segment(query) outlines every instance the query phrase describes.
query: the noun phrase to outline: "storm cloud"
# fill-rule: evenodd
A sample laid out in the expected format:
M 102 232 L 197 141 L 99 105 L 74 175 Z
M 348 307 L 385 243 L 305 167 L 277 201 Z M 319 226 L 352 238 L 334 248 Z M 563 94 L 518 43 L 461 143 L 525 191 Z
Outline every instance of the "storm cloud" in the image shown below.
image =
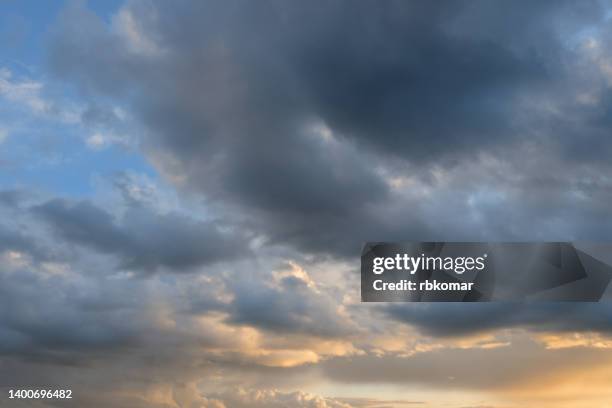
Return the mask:
M 142 138 L 143 147 L 158 169 L 181 187 L 235 212 L 227 215 L 264 234 L 271 243 L 290 244 L 303 251 L 353 257 L 364 240 L 492 238 L 526 239 L 544 235 L 565 239 L 590 235 L 607 236 L 595 220 L 590 197 L 576 210 L 569 189 L 577 195 L 610 194 L 608 179 L 597 181 L 597 175 L 610 170 L 609 164 L 594 158 L 609 150 L 605 141 L 606 72 L 600 69 L 605 43 L 596 54 L 584 38 L 584 27 L 602 24 L 600 2 L 543 2 L 535 5 L 519 2 L 499 6 L 484 2 L 291 3 L 270 1 L 255 3 L 235 1 L 195 3 L 132 2 L 108 25 L 80 6 L 68 7 L 55 30 L 48 60 L 55 73 L 88 94 L 101 95 L 129 105 L 146 130 Z M 529 220 L 535 217 L 543 219 L 539 232 Z M 604 184 L 595 194 L 589 190 L 593 182 Z M 478 223 L 461 223 L 466 216 L 476 218 Z M 501 210 L 507 223 L 497 222 Z M 565 215 L 574 212 L 575 221 Z
M 65 240 L 76 245 L 88 246 L 99 252 L 114 254 L 120 257 L 122 267 L 138 269 L 151 272 L 162 266 L 170 268 L 175 271 L 186 271 L 196 266 L 208 264 L 225 259 L 238 259 L 246 255 L 247 250 L 244 239 L 237 234 L 224 233 L 212 222 L 199 222 L 177 214 L 156 214 L 144 207 L 132 208 L 123 217 L 123 222 L 117 223 L 111 214 L 87 201 L 72 203 L 60 199 L 56 199 L 31 208 L 32 213 L 41 217 Z

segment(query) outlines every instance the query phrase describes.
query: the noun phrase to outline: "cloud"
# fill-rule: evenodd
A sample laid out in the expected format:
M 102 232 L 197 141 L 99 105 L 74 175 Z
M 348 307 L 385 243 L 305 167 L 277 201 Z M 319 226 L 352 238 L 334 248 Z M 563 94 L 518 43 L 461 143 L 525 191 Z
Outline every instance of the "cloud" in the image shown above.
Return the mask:
M 48 103 L 41 98 L 40 94 L 43 84 L 38 82 L 28 81 L 19 82 L 19 81 L 13 79 L 12 72 L 5 68 L 0 71 L 0 94 L 5 98 L 12 102 L 21 103 L 25 105 L 37 113 L 47 113 L 50 109 Z
M 231 393 L 227 393 L 220 398 L 224 406 L 240 408 L 245 407 L 280 408 L 284 407 L 307 408 L 350 408 L 353 406 L 332 398 L 326 398 L 316 395 L 300 391 L 288 392 L 284 392 L 277 390 L 249 390 L 239 389 Z M 212 408 L 216 405 L 210 405 Z
M 99 252 L 117 255 L 120 259 L 122 268 L 139 270 L 150 273 L 161 267 L 169 268 L 176 272 L 187 271 L 196 266 L 209 264 L 220 261 L 237 259 L 246 255 L 247 249 L 245 241 L 239 234 L 224 232 L 213 222 L 196 221 L 180 214 L 157 214 L 143 207 L 131 208 L 118 222 L 111 214 L 88 201 L 72 202 L 60 199 L 55 199 L 33 207 L 31 211 L 44 220 L 63 238 L 74 245 L 88 246 Z
M 13 72 L 6 68 L 0 67 L 0 95 L 10 103 L 23 106 L 36 115 L 59 118 L 60 121 L 67 123 L 75 123 L 77 120 L 77 115 L 70 109 L 60 103 L 46 96 L 44 93 L 45 84 L 28 78 L 15 78 Z
M 356 406 L 332 398 L 328 398 L 314 394 L 301 391 L 285 391 L 270 389 L 246 389 L 242 387 L 207 396 L 202 393 L 194 382 L 186 383 L 162 384 L 153 384 L 141 390 L 143 396 L 138 396 L 134 390 L 126 390 L 122 392 L 110 392 L 105 395 L 75 396 L 76 401 L 68 401 L 69 406 L 78 406 L 77 403 L 87 405 L 95 408 L 109 406 L 124 408 L 167 408 L 171 407 L 192 408 L 244 408 L 249 407 L 260 408 L 352 408 Z M 38 408 L 49 408 L 57 405 L 50 405 L 44 402 L 37 401 L 39 405 L 26 405 Z M 19 408 L 23 405 L 15 405 Z
M 3 128 L 0 128 L 0 145 L 4 143 L 8 138 L 9 134 L 8 130 Z
M 395 320 L 407 323 L 416 327 L 426 334 L 436 336 L 460 336 L 493 331 L 505 328 L 524 328 L 534 331 L 545 331 L 561 333 L 566 332 L 597 332 L 608 333 L 612 329 L 608 323 L 612 317 L 612 307 L 605 302 L 599 303 L 540 303 L 536 304 L 524 303 L 502 303 L 469 304 L 458 308 L 451 304 L 405 305 L 393 304 L 383 309 L 385 314 Z
M 112 180 L 118 200 L 104 200 L 104 206 L 85 200 L 54 198 L 12 190 L 1 192 L 3 221 L 0 230 L 0 289 L 4 313 L 0 313 L 0 334 L 4 345 L 1 352 L 7 356 L 24 356 L 37 360 L 67 361 L 73 364 L 89 363 L 99 354 L 121 355 L 134 347 L 141 347 L 144 354 L 169 351 L 181 345 L 181 356 L 191 355 L 203 359 L 211 358 L 223 365 L 247 364 L 256 367 L 290 367 L 315 363 L 331 356 L 357 353 L 348 336 L 357 330 L 336 293 L 328 288 L 319 287 L 302 267 L 293 261 L 286 263 L 272 252 L 266 256 L 252 254 L 244 236 L 228 230 L 228 226 L 187 216 L 179 206 L 161 211 L 165 206 L 162 189 L 126 174 Z M 40 297 L 37 293 L 54 294 L 50 298 Z
M 609 237 L 598 195 L 608 197 L 609 180 L 598 176 L 610 170 L 608 163 L 594 158 L 605 152 L 605 98 L 594 107 L 575 94 L 606 94 L 601 70 L 582 68 L 591 55 L 583 51 L 581 29 L 586 26 L 599 27 L 601 12 L 599 3 L 554 2 L 532 7 L 519 2 L 499 8 L 483 2 L 421 4 L 389 2 L 382 5 L 304 4 L 271 2 L 185 3 L 171 7 L 161 2 L 135 2 L 122 6 L 110 26 L 82 6 L 69 6 L 55 28 L 49 57 L 53 73 L 91 95 L 131 106 L 134 118 L 143 128 L 143 151 L 159 171 L 184 191 L 198 193 L 211 204 L 227 210 L 222 217 L 259 232 L 270 244 L 291 246 L 302 252 L 354 258 L 362 242 L 374 240 L 511 239 Z M 534 217 L 542 220 L 538 229 L 533 226 Z
M 77 262 L 70 263 L 33 256 L 31 250 L 14 248 L 0 252 L 1 266 L 0 272 L 0 355 L 4 358 L 20 356 L 33 361 L 54 361 L 60 364 L 77 364 L 94 357 L 99 351 L 112 352 L 136 344 L 143 335 L 157 326 L 147 315 L 144 289 L 135 282 L 124 280 L 106 280 L 102 278 L 83 274 Z
M 352 324 L 349 317 L 342 309 L 337 298 L 319 290 L 312 284 L 307 274 L 299 275 L 294 273 L 272 279 L 258 276 L 251 280 L 238 280 L 234 287 L 235 298 L 231 305 L 231 313 L 228 321 L 235 324 L 244 324 L 277 333 L 298 333 L 305 335 L 341 338 L 355 332 L 356 328 Z
M 514 333 L 510 346 L 486 349 L 478 348 L 442 348 L 431 352 L 417 353 L 410 356 L 403 356 L 392 353 L 382 356 L 368 354 L 353 356 L 349 359 L 339 358 L 325 360 L 319 365 L 329 380 L 352 384 L 381 384 L 412 385 L 433 389 L 459 390 L 463 389 L 496 391 L 519 389 L 538 389 L 545 384 L 556 384 L 555 379 L 590 370 L 607 369 L 610 363 L 608 350 L 579 347 L 543 351 L 545 346 L 520 333 Z
M 33 242 L 32 238 L 20 232 L 9 227 L 0 226 L 0 252 L 28 253 L 30 255 L 38 259 L 49 259 L 53 256 L 42 247 Z
M 320 386 L 374 386 L 412 386 L 436 399 L 445 389 L 479 392 L 506 392 L 508 388 L 532 389 L 531 379 L 544 389 L 560 376 L 609 366 L 607 353 L 610 311 L 605 305 L 410 305 L 367 308 L 355 301 L 358 292 L 357 257 L 364 240 L 515 240 L 610 239 L 612 190 L 609 134 L 610 56 L 602 7 L 596 2 L 489 3 L 483 2 L 292 3 L 272 1 L 178 2 L 129 1 L 106 21 L 81 3 L 70 3 L 50 30 L 48 60 L 51 76 L 38 80 L 0 70 L 0 93 L 6 101 L 48 118 L 67 112 L 93 148 L 120 143 L 143 155 L 175 189 L 176 197 L 161 197 L 153 179 L 136 186 L 126 175 L 113 179 L 112 200 L 97 194 L 76 198 L 50 192 L 26 197 L 15 191 L 0 192 L 0 388 L 13 383 L 73 385 L 80 392 L 73 406 L 164 407 L 336 407 L 396 404 L 392 401 L 335 399 L 292 390 Z M 67 84 L 66 95 L 77 95 L 77 114 L 45 93 L 55 77 Z M 579 338 L 563 342 L 557 337 L 580 331 Z

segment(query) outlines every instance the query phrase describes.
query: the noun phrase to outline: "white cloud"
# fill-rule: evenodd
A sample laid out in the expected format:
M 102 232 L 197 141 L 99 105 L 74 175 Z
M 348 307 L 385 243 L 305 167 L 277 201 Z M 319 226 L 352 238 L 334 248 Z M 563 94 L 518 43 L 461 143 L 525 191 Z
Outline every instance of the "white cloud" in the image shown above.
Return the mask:
M 104 148 L 107 143 L 107 140 L 105 136 L 100 133 L 96 133 L 87 138 L 86 143 L 88 147 L 92 149 L 97 150 Z
M 145 56 L 154 56 L 162 54 L 162 50 L 154 40 L 145 31 L 142 26 L 129 9 L 123 8 L 113 18 L 112 26 L 115 32 L 124 40 L 127 47 L 133 53 Z M 146 18 L 151 19 L 155 19 L 154 10 L 149 9 Z M 142 15 L 139 19 L 142 20 Z
M 50 109 L 49 104 L 40 97 L 40 92 L 43 87 L 42 83 L 37 81 L 27 80 L 19 81 L 14 79 L 11 71 L 3 67 L 0 71 L 0 94 L 9 101 L 25 105 L 29 107 L 33 111 L 37 113 L 45 113 Z
M 3 128 L 0 128 L 0 144 L 4 143 L 8 137 L 9 135 L 8 130 Z
M 43 97 L 44 83 L 27 78 L 19 79 L 14 77 L 13 73 L 8 68 L 0 68 L 0 96 L 9 102 L 28 108 L 33 114 L 40 115 L 52 115 L 65 123 L 75 123 L 79 121 L 79 115 L 75 110 L 67 108 L 56 102 Z
M 287 407 L 304 408 L 351 408 L 352 406 L 336 399 L 328 398 L 300 391 L 289 392 L 285 392 L 277 390 L 251 390 L 240 389 L 215 397 L 214 401 L 218 403 L 222 402 L 224 406 L 238 408 L 246 407 L 253 408 L 283 408 Z M 217 407 L 214 405 L 208 405 L 212 407 Z

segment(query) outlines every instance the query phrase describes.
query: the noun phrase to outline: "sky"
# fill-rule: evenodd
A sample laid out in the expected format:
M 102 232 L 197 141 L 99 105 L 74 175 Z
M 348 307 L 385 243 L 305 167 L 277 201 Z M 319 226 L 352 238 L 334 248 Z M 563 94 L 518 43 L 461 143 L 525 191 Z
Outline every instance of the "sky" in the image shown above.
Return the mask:
M 0 0 L 0 407 L 295 408 L 519 408 L 604 408 L 612 402 L 612 306 L 606 303 L 361 304 L 359 254 L 366 241 L 612 241 L 612 37 L 611 4 L 599 1 L 384 1 L 167 1 L 155 0 L 47 2 Z M 73 389 L 73 400 L 31 401 L 8 400 L 9 388 Z

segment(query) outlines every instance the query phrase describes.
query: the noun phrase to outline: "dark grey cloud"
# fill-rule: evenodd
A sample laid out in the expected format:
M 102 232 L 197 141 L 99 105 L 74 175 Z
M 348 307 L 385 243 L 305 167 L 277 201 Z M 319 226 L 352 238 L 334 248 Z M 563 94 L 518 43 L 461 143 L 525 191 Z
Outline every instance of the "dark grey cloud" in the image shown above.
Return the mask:
M 19 355 L 26 358 L 42 360 L 54 360 L 60 363 L 77 363 L 83 361 L 82 352 L 106 351 L 135 345 L 146 330 L 146 323 L 140 319 L 141 315 L 135 305 L 137 293 L 113 286 L 107 286 L 113 293 L 96 308 L 88 307 L 81 295 L 86 292 L 94 296 L 93 290 L 75 282 L 71 292 L 67 292 L 67 288 L 52 283 L 42 274 L 23 268 L 17 272 L 19 278 L 3 273 L 0 277 L 0 307 L 0 355 Z M 54 293 L 64 294 L 54 299 L 45 299 Z M 90 299 L 89 304 L 95 303 Z
M 4 219 L 0 226 L 0 254 L 9 252 L 26 254 L 36 260 L 41 261 L 48 261 L 60 258 L 62 255 L 43 244 L 36 237 L 37 231 L 30 229 L 26 223 L 14 221 L 20 219 L 20 215 L 24 212 L 24 207 L 30 194 L 21 190 L 4 190 L 0 192 L 0 216 Z
M 26 201 L 11 217 L 2 217 L 2 228 L 19 225 L 31 233 L 16 245 L 17 234 L 6 232 L 12 245 L 0 248 L 0 385 L 3 396 L 14 386 L 64 388 L 74 389 L 74 400 L 41 406 L 153 406 L 166 407 L 166 400 L 142 399 L 155 389 L 172 390 L 172 396 L 179 405 L 208 406 L 209 400 L 194 387 L 193 397 L 181 397 L 185 383 L 222 368 L 249 364 L 255 372 L 266 368 L 248 353 L 259 353 L 260 349 L 242 350 L 251 341 L 235 335 L 245 326 L 256 327 L 262 338 L 263 353 L 279 353 L 281 360 L 288 347 L 298 355 L 305 346 L 286 341 L 276 344 L 284 336 L 296 336 L 296 342 L 315 336 L 337 339 L 348 333 L 349 322 L 337 313 L 337 302 L 325 293 L 307 286 L 302 279 L 288 277 L 280 279 L 278 287 L 267 290 L 262 282 L 271 282 L 269 269 L 255 261 L 251 264 L 243 259 L 227 268 L 206 263 L 201 274 L 159 274 L 143 277 L 122 273 L 107 273 L 114 268 L 114 256 L 123 259 L 124 251 L 117 246 L 150 231 L 147 227 L 112 215 L 121 204 L 109 205 L 107 210 L 90 202 L 64 199 L 47 199 L 38 204 Z M 136 217 L 136 213 L 154 215 L 149 201 L 131 199 L 122 203 L 127 209 L 126 216 Z M 32 248 L 43 246 L 53 252 L 58 248 L 72 245 L 80 249 L 62 258 L 37 257 Z M 299 407 L 299 402 L 289 396 L 277 403 Z M 144 222 L 157 232 L 160 222 L 147 217 Z M 183 265 L 163 265 L 169 272 L 185 270 Z M 249 284 L 251 295 L 237 287 L 237 283 Z M 271 394 L 264 406 L 277 404 Z M 189 225 L 197 228 L 199 224 L 189 217 Z M 250 314 L 245 307 L 256 309 L 258 313 Z M 326 399 L 312 396 L 321 405 Z M 177 238 L 183 238 L 190 234 L 182 233 Z M 234 407 L 239 402 L 227 402 Z
M 6 207 L 11 208 L 17 208 L 19 205 L 28 194 L 21 190 L 4 190 L 0 192 L 0 204 Z
M 92 265 L 87 258 L 83 263 L 61 250 L 61 239 L 57 236 L 50 240 L 28 216 L 24 209 L 12 220 L 28 231 L 28 235 L 1 228 L 7 234 L 0 233 L 0 326 L 0 359 L 16 357 L 31 361 L 45 361 L 61 365 L 79 365 L 98 357 L 100 353 L 124 350 L 138 344 L 155 326 L 145 311 L 147 305 L 146 290 L 135 280 L 105 280 L 105 274 L 96 275 L 96 271 L 105 269 L 107 265 Z M 9 224 L 4 216 L 2 224 Z
M 246 255 L 248 251 L 244 237 L 239 234 L 221 230 L 215 222 L 198 221 L 177 213 L 159 214 L 144 207 L 131 207 L 118 221 L 112 214 L 88 201 L 71 202 L 63 199 L 54 199 L 31 208 L 31 212 L 46 221 L 62 239 L 79 246 L 88 246 L 99 252 L 119 256 L 121 268 L 135 269 L 153 273 L 160 267 L 170 268 L 174 272 L 189 271 L 195 267 L 225 260 L 239 259 Z
M 444 337 L 461 336 L 494 331 L 499 329 L 516 327 L 525 328 L 533 331 L 566 332 L 596 332 L 607 333 L 612 332 L 612 307 L 607 302 L 597 303 L 521 303 L 504 302 L 500 303 L 469 304 L 459 308 L 451 304 L 392 304 L 384 309 L 384 314 L 392 319 L 412 325 L 420 329 L 425 334 Z
M 241 324 L 255 327 L 275 333 L 294 333 L 325 337 L 339 338 L 355 332 L 355 328 L 348 318 L 337 313 L 337 300 L 325 293 L 320 292 L 301 279 L 293 276 L 282 277 L 276 286 L 271 285 L 264 276 L 256 280 L 238 281 L 233 291 L 235 298 L 229 309 L 230 314 L 228 321 L 234 324 Z
M 602 5 L 597 2 L 514 2 L 501 6 L 483 2 L 393 2 L 375 3 L 333 2 L 180 2 L 173 4 L 154 2 L 131 2 L 122 12 L 130 13 L 137 40 L 121 34 L 121 25 L 114 21 L 112 30 L 84 7 L 69 7 L 55 28 L 48 59 L 54 72 L 93 99 L 99 97 L 128 106 L 145 130 L 141 145 L 160 171 L 224 210 L 224 216 L 266 236 L 270 242 L 293 246 L 302 251 L 354 257 L 363 241 L 409 239 L 535 239 L 543 235 L 563 239 L 610 236 L 599 222 L 597 198 L 588 195 L 594 174 L 611 171 L 602 158 L 610 148 L 606 135 L 607 99 L 603 96 L 596 105 L 580 102 L 578 96 L 608 88 L 603 75 L 582 47 L 586 29 L 601 25 Z M 395 176 L 418 181 L 408 194 L 399 194 L 390 183 Z M 468 166 L 481 160 L 499 160 L 497 167 Z M 543 226 L 537 230 L 530 220 L 541 217 Z M 582 194 L 588 196 L 578 207 L 573 201 Z M 610 191 L 606 180 L 597 195 Z
M 296 125 L 308 118 L 319 118 L 342 136 L 378 146 L 411 159 L 430 158 L 488 143 L 512 141 L 520 128 L 507 132 L 516 125 L 518 104 L 515 97 L 538 85 L 545 86 L 564 79 L 560 64 L 571 55 L 563 46 L 562 30 L 598 21 L 601 10 L 596 1 L 577 6 L 571 2 L 544 2 L 535 7 L 516 1 L 510 6 L 494 7 L 486 2 L 438 2 L 429 5 L 416 2 L 387 2 L 379 4 L 257 2 L 201 3 L 182 2 L 177 5 L 135 3 L 130 8 L 142 32 L 169 54 L 154 59 L 135 58 L 85 10 L 71 10 L 65 17 L 79 17 L 81 22 L 67 22 L 59 32 L 51 60 L 59 74 L 75 80 L 69 69 L 84 78 L 84 85 L 105 93 L 140 91 L 152 80 L 166 79 L 154 89 L 143 89 L 149 97 L 138 102 L 145 119 L 159 128 L 159 136 L 164 145 L 182 155 L 200 157 L 207 147 L 212 149 L 207 156 L 235 142 L 241 147 L 277 147 L 286 154 L 299 140 Z M 90 45 L 106 45 L 104 53 L 93 53 Z M 86 65 L 73 64 L 71 59 L 85 57 Z M 145 72 L 133 72 L 130 68 L 139 63 Z M 258 152 L 245 151 L 254 160 Z M 114 62 L 112 70 L 100 69 Z
M 165 100 L 149 99 L 144 112 L 163 131 L 169 126 L 181 131 L 160 134 L 165 145 L 185 155 L 195 147 L 202 149 L 229 132 L 240 132 L 238 143 L 252 145 L 265 140 L 285 153 L 291 149 L 300 121 L 312 117 L 320 119 L 340 135 L 413 160 L 428 159 L 490 143 L 503 141 L 516 134 L 515 97 L 520 91 L 557 76 L 555 53 L 560 47 L 544 17 L 566 6 L 553 3 L 535 10 L 502 14 L 482 3 L 478 7 L 463 3 L 445 3 L 389 2 L 381 5 L 337 3 L 294 3 L 268 2 L 256 4 L 236 2 L 226 6 L 216 3 L 170 7 L 158 5 L 164 25 L 143 25 L 181 61 L 172 68 L 186 70 L 186 75 L 171 80 L 172 91 Z M 488 34 L 479 33 L 459 34 L 472 13 L 481 13 L 480 19 L 491 19 L 496 29 Z M 506 29 L 520 21 L 526 31 L 536 31 L 541 37 L 529 47 L 519 47 Z M 216 102 L 218 81 L 230 92 L 228 96 Z M 186 88 L 195 81 L 203 95 Z M 232 125 L 220 123 L 227 115 L 235 117 Z M 210 117 L 211 111 L 223 113 L 221 118 Z M 194 54 L 195 49 L 205 50 L 206 56 Z M 511 11 L 526 9 L 518 3 Z
M 31 238 L 25 236 L 21 233 L 11 228 L 0 226 L 0 252 L 7 251 L 15 251 L 42 254 L 40 249 L 32 242 Z
M 315 287 L 307 276 L 292 276 L 292 264 L 280 263 L 276 255 L 262 259 L 250 252 L 247 243 L 248 234 L 240 233 L 217 221 L 200 221 L 177 211 L 159 212 L 161 193 L 150 186 L 139 186 L 129 174 L 112 179 L 114 191 L 119 194 L 119 202 L 107 202 L 105 208 L 88 200 L 38 198 L 10 208 L 18 210 L 0 224 L 0 256 L 4 258 L 6 269 L 0 269 L 0 289 L 4 314 L 0 314 L 0 329 L 6 352 L 48 358 L 60 353 L 79 360 L 79 351 L 111 350 L 140 344 L 150 331 L 171 342 L 209 344 L 215 346 L 218 342 L 213 331 L 209 339 L 188 328 L 162 334 L 154 327 L 159 324 L 154 310 L 159 307 L 186 327 L 191 327 L 189 320 L 220 312 L 227 327 L 251 326 L 274 335 L 302 335 L 339 339 L 354 332 L 355 328 L 348 317 L 338 312 L 338 295 Z M 125 269 L 145 273 L 154 281 L 158 277 L 168 283 L 149 295 L 149 291 L 154 284 L 141 279 L 141 275 L 122 274 Z M 172 274 L 196 270 L 203 273 L 178 276 Z M 36 293 L 56 294 L 52 298 L 36 297 Z M 13 228 L 12 224 L 20 226 L 27 235 Z M 157 270 L 165 273 L 151 276 Z

